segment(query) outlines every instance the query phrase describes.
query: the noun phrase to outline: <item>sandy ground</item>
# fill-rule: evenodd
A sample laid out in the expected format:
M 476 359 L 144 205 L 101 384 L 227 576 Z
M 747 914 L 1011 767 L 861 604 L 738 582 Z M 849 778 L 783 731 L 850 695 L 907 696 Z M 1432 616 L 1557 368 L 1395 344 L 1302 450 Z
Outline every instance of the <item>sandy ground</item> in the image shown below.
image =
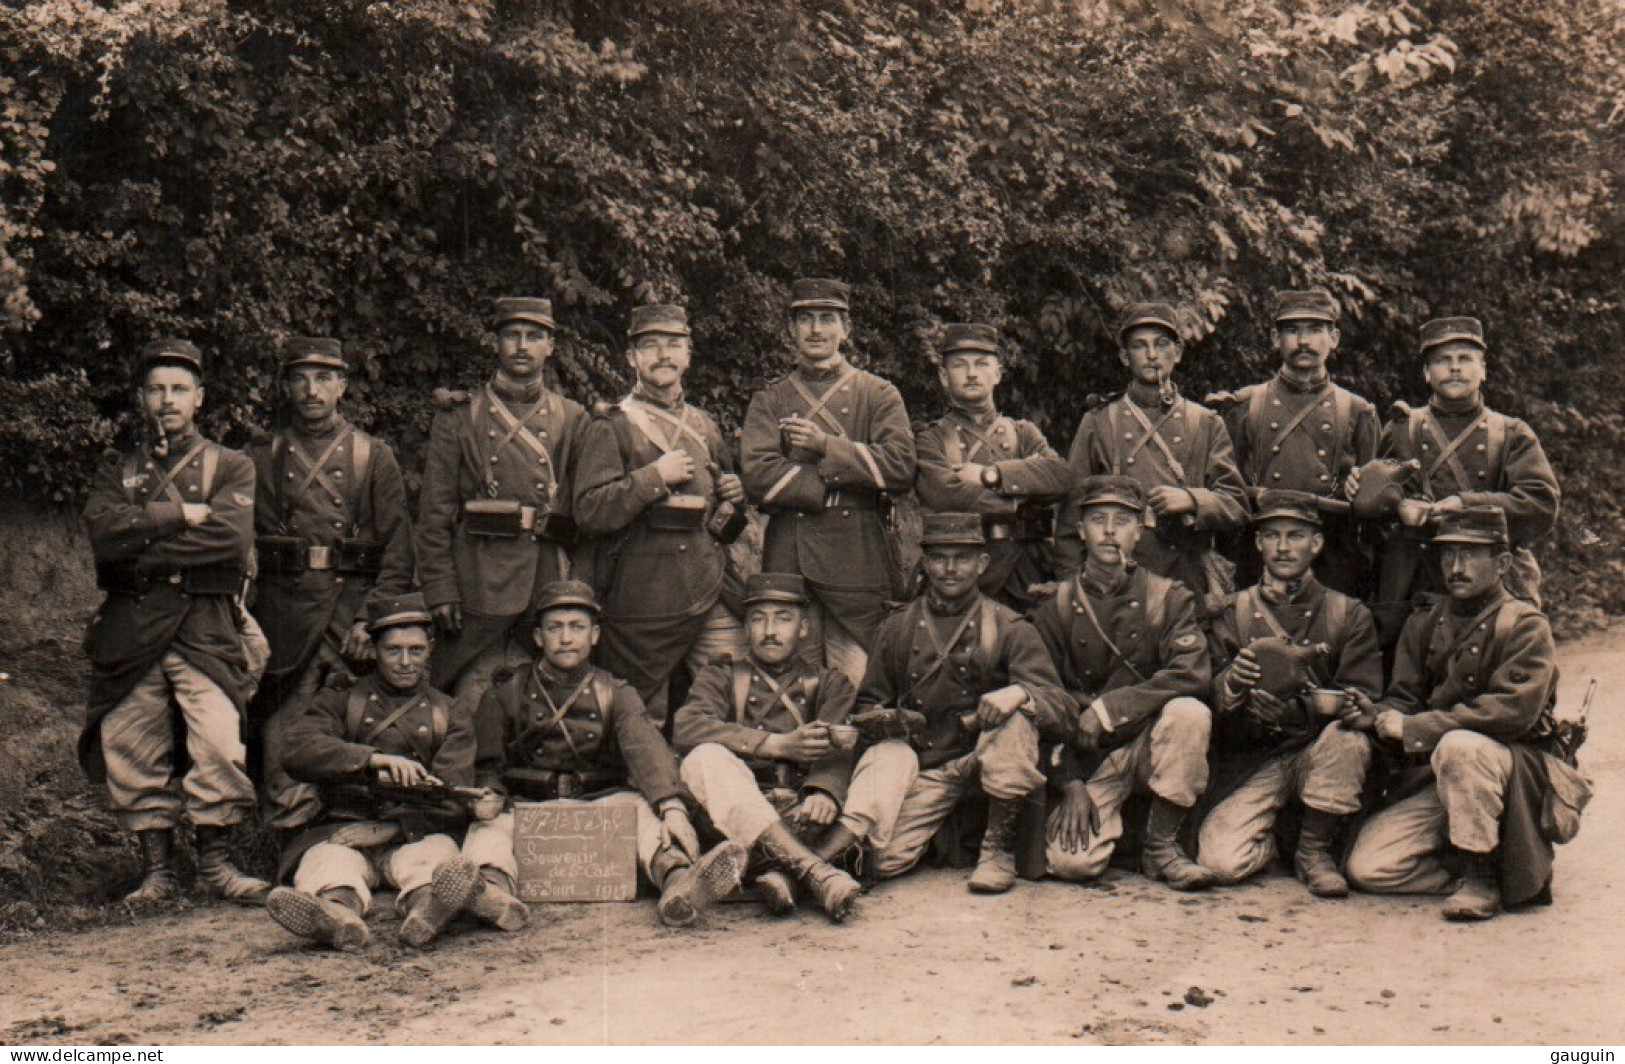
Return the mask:
M 415 1043 L 696 1043 L 1525 1044 L 1587 1046 L 1625 1043 L 1625 912 L 1616 886 L 1625 839 L 1625 735 L 1610 710 L 1625 684 L 1625 628 L 1564 648 L 1564 706 L 1573 707 L 1591 676 L 1601 681 L 1585 763 L 1599 787 L 1579 839 L 1559 852 L 1554 905 L 1467 927 L 1442 922 L 1435 898 L 1317 901 L 1282 874 L 1208 895 L 1182 896 L 1118 870 L 1097 887 L 1023 883 L 1002 899 L 968 895 L 963 872 L 931 871 L 885 885 L 866 898 L 856 919 L 835 927 L 814 912 L 770 921 L 749 904 L 722 905 L 701 927 L 681 932 L 661 928 L 649 903 L 538 907 L 532 927 L 516 936 L 469 928 L 420 953 L 398 947 L 390 919 L 374 916 L 375 944 L 363 955 L 343 956 L 305 947 L 256 911 L 212 904 L 115 928 L 31 940 L 0 948 L 0 1042 L 210 1044 Z

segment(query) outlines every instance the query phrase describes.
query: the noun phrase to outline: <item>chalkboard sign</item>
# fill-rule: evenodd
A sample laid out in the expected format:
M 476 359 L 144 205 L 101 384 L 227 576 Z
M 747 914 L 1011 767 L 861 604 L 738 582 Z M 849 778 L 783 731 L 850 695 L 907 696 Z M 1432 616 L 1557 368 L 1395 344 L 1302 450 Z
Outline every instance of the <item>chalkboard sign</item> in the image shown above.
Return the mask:
M 579 902 L 630 901 L 636 897 L 637 881 L 636 833 L 637 811 L 633 806 L 562 800 L 537 803 L 515 803 L 514 849 L 519 871 L 519 897 L 525 902 Z

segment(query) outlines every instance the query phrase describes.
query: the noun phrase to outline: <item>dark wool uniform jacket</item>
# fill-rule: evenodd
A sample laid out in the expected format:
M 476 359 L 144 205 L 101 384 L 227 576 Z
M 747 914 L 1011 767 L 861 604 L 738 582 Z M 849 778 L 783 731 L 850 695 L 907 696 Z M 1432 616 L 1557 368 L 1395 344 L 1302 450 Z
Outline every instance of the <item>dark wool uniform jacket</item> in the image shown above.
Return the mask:
M 611 408 L 606 416 L 591 419 L 585 430 L 575 478 L 574 513 L 583 533 L 611 540 L 597 551 L 595 578 L 607 618 L 652 619 L 695 616 L 708 612 L 720 595 L 726 572 L 726 550 L 703 526 L 689 531 L 663 531 L 650 527 L 650 509 L 676 492 L 703 497 L 708 515 L 715 507 L 715 482 L 707 464 L 729 471 L 734 465 L 712 417 L 686 402 L 668 408 L 644 402 L 666 416 L 680 418 L 690 431 L 678 430 L 656 414 L 645 414 L 651 427 L 694 460 L 694 478 L 672 490 L 664 484 L 653 464 L 665 453 L 619 408 Z
M 1205 698 L 1212 680 L 1207 645 L 1197 624 L 1193 596 L 1184 586 L 1135 566 L 1118 593 L 1103 597 L 1086 590 L 1077 575 L 1070 582 L 1070 591 L 1059 590 L 1033 610 L 1033 623 L 1045 647 L 1057 663 L 1064 686 L 1083 714 L 1096 712 L 1090 707 L 1098 699 L 1103 704 L 1112 729 L 1102 744 L 1120 747 L 1151 725 L 1167 702 L 1179 697 Z M 1089 619 L 1080 600 L 1086 593 L 1103 629 L 1122 656 L 1111 650 Z M 1154 595 L 1161 599 L 1159 624 L 1150 613 Z
M 1377 710 L 1396 710 L 1405 714 L 1403 748 L 1407 755 L 1428 755 L 1448 731 L 1465 727 L 1503 743 L 1538 742 L 1551 735 L 1558 677 L 1555 645 L 1546 616 L 1498 589 L 1473 619 L 1455 616 L 1446 600 L 1436 609 L 1414 612 L 1401 634 L 1391 682 Z M 1513 609 L 1518 615 L 1503 641 L 1494 638 L 1499 609 Z
M 1223 413 L 1242 476 L 1250 487 L 1301 491 L 1319 495 L 1337 494 L 1347 473 L 1376 456 L 1380 426 L 1372 403 L 1327 380 L 1307 390 L 1288 383 L 1279 375 L 1266 382 L 1247 387 L 1226 398 Z M 1309 407 L 1317 408 L 1278 444 L 1275 438 Z M 1338 394 L 1347 395 L 1348 423 L 1338 424 Z M 1253 415 L 1253 393 L 1262 389 L 1262 413 Z
M 743 715 L 738 714 L 734 696 L 736 665 L 728 662 L 708 666 L 696 676 L 685 704 L 677 711 L 674 722 L 674 745 L 682 755 L 704 743 L 718 743 L 743 759 L 761 778 L 772 778 L 778 765 L 788 768 L 788 785 L 803 791 L 820 790 L 844 805 L 855 760 L 855 751 L 835 751 L 817 763 L 778 762 L 758 753 L 769 735 L 793 732 L 804 722 L 817 720 L 836 725 L 846 720 L 857 694 L 846 676 L 835 668 L 813 669 L 794 657 L 777 671 L 743 662 L 736 667 L 747 671 L 750 680 Z M 764 678 L 764 674 L 780 687 L 777 695 Z M 786 698 L 797 708 L 795 714 L 784 704 Z
M 900 393 L 890 382 L 842 361 L 831 371 L 811 371 L 801 366 L 752 397 L 743 428 L 741 474 L 749 499 L 769 515 L 763 550 L 762 570 L 801 573 L 826 606 L 861 644 L 868 644 L 884 613 L 883 600 L 891 591 L 892 577 L 885 532 L 875 510 L 879 492 L 906 493 L 914 483 L 916 460 L 913 436 Z M 831 396 L 814 422 L 831 436 L 825 456 L 783 447 L 778 420 L 791 415 L 805 416 L 810 409 L 795 385 L 796 380 L 817 400 Z
M 359 679 L 351 689 L 323 688 L 294 722 L 287 735 L 286 769 L 292 778 L 306 782 L 331 785 L 369 781 L 367 763 L 374 753 L 404 757 L 415 761 L 448 786 L 469 787 L 474 783 L 475 730 L 466 712 L 460 712 L 451 697 L 427 685 L 402 693 L 385 684 L 376 673 Z M 364 804 L 335 804 L 330 801 L 324 811 L 329 818 L 368 816 L 375 812 Z M 357 729 L 352 733 L 348 723 L 352 698 L 361 700 L 364 707 Z M 424 696 L 417 704 L 374 736 L 376 728 L 419 695 Z
M 1504 800 L 1498 861 L 1498 880 L 1503 904 L 1511 906 L 1537 899 L 1551 882 L 1552 844 L 1540 833 L 1541 809 L 1549 783 L 1544 758 L 1552 734 L 1558 676 L 1555 645 L 1547 618 L 1533 607 L 1498 589 L 1471 618 L 1452 615 L 1449 602 L 1412 614 L 1400 636 L 1392 681 L 1376 711 L 1396 710 L 1404 714 L 1403 750 L 1414 766 L 1391 787 L 1384 801 L 1398 802 L 1434 778 L 1425 759 L 1449 731 L 1464 727 L 1509 746 L 1513 756 L 1513 772 Z M 1511 625 L 1497 624 L 1501 610 L 1513 611 Z
M 915 489 L 924 510 L 934 512 L 973 512 L 989 517 L 1013 517 L 1024 502 L 1062 502 L 1073 484 L 1072 472 L 1032 422 L 993 415 L 980 421 L 964 410 L 955 410 L 916 434 L 917 467 Z M 986 545 L 992 563 L 978 584 L 988 595 L 1006 591 L 1019 600 L 1026 598 L 1027 575 L 1035 582 L 1049 578 L 1048 571 L 1017 572 L 1023 551 L 1034 546 L 1010 540 L 993 540 Z M 954 465 L 967 462 L 998 469 L 1000 485 L 992 490 L 977 482 L 962 482 L 954 473 Z
M 310 546 L 330 548 L 336 557 L 342 539 L 359 540 L 374 546 L 380 553 L 378 574 L 317 569 L 279 575 L 262 564 L 257 579 L 253 610 L 272 648 L 267 680 L 298 675 L 308 664 L 326 634 L 337 646 L 370 601 L 399 596 L 413 587 L 415 561 L 403 477 L 390 445 L 335 418 L 330 432 L 311 437 L 292 425 L 253 442 L 247 452 L 256 470 L 255 535 L 299 538 Z M 296 498 L 293 491 L 307 480 L 309 465 L 348 430 L 352 433 L 334 449 L 321 471 Z M 357 444 L 364 436 L 370 443 L 366 470 L 358 469 Z
M 1245 525 L 1249 511 L 1245 485 L 1236 464 L 1229 432 L 1217 413 L 1181 396 L 1166 410 L 1154 402 L 1148 404 L 1126 394 L 1083 415 L 1067 459 L 1076 478 L 1105 474 L 1130 476 L 1148 489 L 1158 486 L 1185 487 L 1197 504 L 1189 522 L 1182 515 L 1160 523 L 1141 537 L 1134 559 L 1156 574 L 1171 577 L 1199 590 L 1204 588 L 1201 552 L 1212 548 L 1215 535 L 1234 532 Z M 1081 546 L 1077 536 L 1078 510 L 1074 504 L 1064 511 L 1059 529 L 1066 540 L 1062 555 L 1069 569 L 1081 563 Z M 1180 468 L 1172 469 L 1165 454 L 1131 410 L 1130 404 L 1145 417 Z
M 1326 644 L 1330 655 L 1312 660 L 1315 686 L 1360 691 L 1375 701 L 1382 693 L 1382 660 L 1374 620 L 1365 605 L 1327 588 L 1309 573 L 1288 602 L 1271 605 L 1259 595 L 1257 586 L 1231 598 L 1230 605 L 1214 619 L 1209 636 L 1214 675 L 1211 703 L 1219 719 L 1214 743 L 1236 751 L 1267 750 L 1308 745 L 1332 719 L 1308 714 L 1301 725 L 1271 732 L 1244 711 L 1245 697 L 1232 701 L 1226 692 L 1225 679 L 1238 652 L 1254 640 L 1275 635 L 1268 618 L 1272 616 L 1293 645 Z M 1343 620 L 1339 630 L 1333 632 L 1334 612 L 1341 612 Z M 1340 601 L 1340 610 L 1328 612 L 1328 603 Z M 1244 606 L 1251 607 L 1248 616 L 1239 612 Z
M 467 501 L 495 498 L 562 514 L 570 514 L 572 473 L 587 415 L 580 405 L 555 393 L 525 423 L 548 453 L 546 462 L 518 437 L 493 454 L 508 432 L 485 386 L 471 393 L 451 393 L 444 409 L 435 416 L 426 454 L 417 531 L 417 563 L 423 591 L 430 607 L 456 603 L 471 612 L 492 617 L 511 617 L 529 612 L 542 585 L 564 578 L 561 547 L 527 534 L 509 538 L 471 536 L 462 523 L 462 507 Z M 497 401 L 515 418 L 524 416 L 536 403 L 536 399 L 498 397 Z M 495 497 L 487 489 L 488 474 L 497 484 Z
M 1077 707 L 1062 688 L 1051 658 L 1034 627 L 1013 611 L 977 593 L 966 611 L 974 615 L 948 649 L 946 664 L 939 667 L 936 645 L 924 626 L 932 625 L 944 642 L 967 615 L 963 612 L 945 616 L 934 613 L 925 595 L 884 621 L 871 649 L 867 671 L 857 699 L 858 707 L 885 706 L 917 710 L 927 717 L 926 731 L 914 741 L 922 768 L 931 768 L 971 752 L 978 736 L 962 724 L 959 717 L 976 709 L 983 694 L 1014 684 L 1024 687 L 1032 701 L 1034 722 L 1043 738 L 1056 742 L 1073 734 Z M 994 628 L 993 653 L 984 661 L 980 646 L 981 619 L 977 611 L 990 610 Z
M 598 703 L 598 684 L 590 679 L 599 672 L 588 665 L 567 674 L 557 674 L 536 662 L 492 686 L 483 698 L 476 715 L 478 742 L 476 777 L 480 786 L 506 791 L 502 776 L 505 768 L 528 768 L 570 773 L 602 772 L 618 778 L 610 786 L 628 784 L 652 804 L 683 794 L 673 753 L 648 715 L 636 692 L 623 682 L 603 675 L 613 693 L 609 706 Z M 555 721 L 547 700 L 560 709 L 586 680 L 585 687 L 561 720 Z M 518 748 L 523 736 L 527 749 Z M 537 727 L 541 733 L 525 736 Z
M 188 595 L 180 581 L 188 570 L 245 571 L 253 540 L 254 467 L 246 456 L 195 435 L 185 440 L 171 440 L 171 455 L 157 460 L 145 445 L 133 455 L 108 454 L 96 473 L 83 514 L 97 565 L 122 566 L 149 582 L 143 593 L 109 593 L 91 621 L 83 644 L 92 667 L 86 728 L 80 739 L 80 760 L 92 778 L 101 778 L 100 722 L 166 652 L 173 650 L 211 678 L 242 711 L 247 668 L 237 626 L 234 595 Z M 211 517 L 195 527 L 186 526 L 181 503 L 156 490 L 167 471 L 180 467 L 171 484 L 186 503 L 208 503 Z M 216 453 L 211 461 L 201 452 L 188 457 L 199 442 Z M 205 471 L 212 465 L 212 483 L 204 486 Z

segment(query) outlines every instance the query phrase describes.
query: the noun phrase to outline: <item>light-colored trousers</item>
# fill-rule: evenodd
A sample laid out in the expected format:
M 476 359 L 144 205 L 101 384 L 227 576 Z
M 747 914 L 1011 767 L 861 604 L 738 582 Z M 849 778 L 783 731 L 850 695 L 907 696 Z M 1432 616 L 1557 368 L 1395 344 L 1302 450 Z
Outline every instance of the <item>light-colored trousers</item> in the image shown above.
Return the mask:
M 1454 878 L 1441 859 L 1448 847 L 1478 855 L 1489 855 L 1499 845 L 1499 824 L 1513 767 L 1513 755 L 1507 746 L 1473 731 L 1459 730 L 1448 732 L 1439 742 L 1430 758 L 1435 781 L 1419 792 L 1371 816 L 1361 828 L 1347 860 L 1346 874 L 1354 887 L 1371 893 L 1442 894 L 1453 889 Z
M 476 821 L 469 827 L 463 846 L 463 854 L 481 866 L 497 868 L 516 878 L 518 873 L 514 850 L 515 814 L 508 811 L 489 821 Z M 601 797 L 589 800 L 557 800 L 566 804 L 595 805 L 610 807 L 632 807 L 636 813 L 636 848 L 639 867 L 648 875 L 651 861 L 658 851 L 669 844 L 663 837 L 661 821 L 649 803 L 636 791 L 618 790 Z
M 1309 809 L 1340 816 L 1358 813 L 1372 756 L 1372 745 L 1369 736 L 1331 724 L 1309 745 L 1270 758 L 1210 811 L 1200 828 L 1198 861 L 1224 883 L 1237 883 L 1263 869 L 1277 852 L 1274 828 L 1279 813 L 1293 797 Z
M 703 743 L 690 752 L 681 763 L 682 779 L 724 836 L 749 849 L 781 816 L 761 790 L 749 765 L 720 744 Z M 905 743 L 890 740 L 868 748 L 857 761 L 838 821 L 873 850 L 883 849 L 891 840 L 902 804 L 916 778 L 919 763 L 915 752 Z
M 1088 828 L 1080 849 L 1069 851 L 1053 840 L 1046 847 L 1047 874 L 1058 879 L 1080 881 L 1095 878 L 1105 871 L 1123 831 L 1122 807 L 1132 794 L 1148 790 L 1176 806 L 1189 809 L 1206 789 L 1209 772 L 1207 754 L 1211 730 L 1211 714 L 1207 706 L 1195 699 L 1184 697 L 1171 700 L 1159 712 L 1157 720 L 1128 744 L 1109 753 L 1085 785 L 1091 808 Z
M 1030 719 L 1019 711 L 995 728 L 981 732 L 973 752 L 930 769 L 921 769 L 902 803 L 890 842 L 875 853 L 874 871 L 881 879 L 902 875 L 920 861 L 938 829 L 979 778 L 981 790 L 994 800 L 1021 799 L 1044 785 L 1045 778 L 1038 766 L 1039 731 Z
M 254 788 L 245 770 L 246 754 L 237 707 L 216 683 L 174 651 L 169 651 L 147 672 L 101 722 L 100 731 L 110 798 L 115 815 L 124 828 L 134 831 L 173 829 L 179 822 L 183 811 L 195 826 L 227 827 L 242 823 L 254 806 Z M 170 707 L 172 698 L 183 718 L 187 754 L 192 762 L 181 782 L 181 795 L 172 788 L 174 731 Z
M 361 900 L 364 913 L 370 909 L 373 891 L 382 884 L 395 888 L 403 899 L 416 890 L 429 884 L 434 870 L 461 853 L 483 867 L 493 862 L 478 860 L 466 844 L 462 848 L 447 834 L 433 834 L 415 842 L 358 848 L 331 842 L 318 843 L 303 855 L 293 877 L 293 889 L 312 894 L 342 888 L 354 890 Z M 510 844 L 505 871 L 511 871 L 512 859 Z

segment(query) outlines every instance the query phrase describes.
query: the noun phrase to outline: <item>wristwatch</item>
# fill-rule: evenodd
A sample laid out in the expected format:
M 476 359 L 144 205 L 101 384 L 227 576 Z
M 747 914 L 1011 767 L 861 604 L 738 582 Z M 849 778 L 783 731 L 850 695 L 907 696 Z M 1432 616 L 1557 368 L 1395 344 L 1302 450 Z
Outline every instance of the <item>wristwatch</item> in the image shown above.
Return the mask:
M 1002 478 L 996 465 L 989 465 L 983 468 L 981 476 L 982 485 L 991 490 L 996 490 L 1002 482 Z

